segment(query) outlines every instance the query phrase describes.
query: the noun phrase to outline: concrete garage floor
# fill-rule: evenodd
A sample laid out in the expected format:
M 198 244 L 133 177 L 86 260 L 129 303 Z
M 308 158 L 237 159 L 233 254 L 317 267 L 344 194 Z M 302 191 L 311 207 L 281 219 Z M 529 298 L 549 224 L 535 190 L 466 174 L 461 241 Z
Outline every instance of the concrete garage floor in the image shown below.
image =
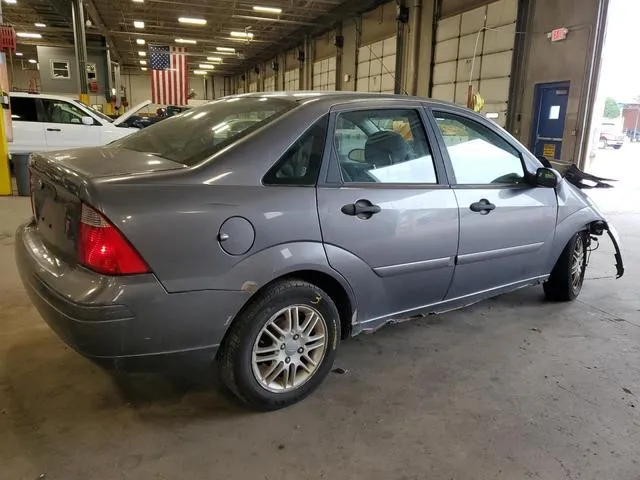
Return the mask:
M 544 303 L 540 287 L 524 290 L 453 313 L 388 328 L 342 343 L 336 366 L 349 370 L 344 375 L 333 373 L 313 397 L 287 410 L 261 415 L 243 410 L 203 372 L 187 372 L 181 377 L 141 375 L 116 379 L 65 347 L 41 320 L 22 290 L 13 261 L 13 230 L 30 213 L 29 201 L 23 198 L 0 198 L 0 479 L 76 479 L 360 479 L 597 479 L 636 480 L 640 478 L 640 303 L 638 292 L 640 253 L 640 213 L 626 210 L 613 191 L 599 194 L 606 209 L 621 210 L 611 216 L 623 236 L 628 274 L 620 281 L 613 280 L 613 252 L 606 240 L 593 258 L 581 299 L 571 304 Z

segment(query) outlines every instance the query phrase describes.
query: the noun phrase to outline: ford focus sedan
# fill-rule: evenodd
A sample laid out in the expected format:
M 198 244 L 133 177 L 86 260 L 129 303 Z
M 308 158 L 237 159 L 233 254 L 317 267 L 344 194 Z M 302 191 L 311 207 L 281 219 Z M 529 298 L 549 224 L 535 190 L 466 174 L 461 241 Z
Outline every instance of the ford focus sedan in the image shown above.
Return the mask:
M 468 109 L 418 98 L 350 93 L 253 94 L 223 98 L 152 126 L 105 147 L 33 155 L 30 163 L 33 219 L 17 231 L 16 256 L 23 283 L 38 311 L 60 338 L 81 354 L 101 364 L 122 369 L 138 368 L 142 364 L 166 365 L 186 355 L 217 365 L 224 383 L 247 405 L 264 410 L 281 408 L 303 399 L 319 386 L 331 368 L 341 339 L 379 328 L 387 323 L 455 309 L 519 288 L 541 284 L 550 300 L 570 301 L 580 294 L 591 244 L 605 233 L 614 241 L 618 276 L 624 272 L 616 231 L 579 189 L 545 166 L 504 130 Z

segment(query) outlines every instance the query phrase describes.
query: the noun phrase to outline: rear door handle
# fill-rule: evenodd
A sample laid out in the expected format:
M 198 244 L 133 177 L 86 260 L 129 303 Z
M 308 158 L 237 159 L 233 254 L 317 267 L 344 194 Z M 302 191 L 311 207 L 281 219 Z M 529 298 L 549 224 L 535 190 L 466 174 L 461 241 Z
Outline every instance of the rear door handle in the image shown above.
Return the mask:
M 353 216 L 357 216 L 358 218 L 365 219 L 371 218 L 373 215 L 381 212 L 381 207 L 377 205 L 372 204 L 369 200 L 363 199 L 364 200 L 359 200 L 352 204 L 346 204 L 341 208 L 341 212 L 346 215 Z
M 471 211 L 483 214 L 485 215 L 496 209 L 496 205 L 493 204 L 486 199 L 481 199 L 480 201 L 472 203 L 469 207 Z
M 59 132 L 62 130 L 59 128 L 47 128 L 47 131 L 55 132 Z

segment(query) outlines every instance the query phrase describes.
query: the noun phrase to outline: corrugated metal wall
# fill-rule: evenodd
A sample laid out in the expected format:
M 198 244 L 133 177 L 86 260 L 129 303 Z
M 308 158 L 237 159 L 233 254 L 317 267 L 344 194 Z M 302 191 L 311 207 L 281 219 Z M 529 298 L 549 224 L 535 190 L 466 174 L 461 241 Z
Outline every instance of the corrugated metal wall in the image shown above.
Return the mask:
M 474 92 L 479 92 L 486 102 L 483 112 L 487 114 L 499 114 L 495 121 L 501 125 L 506 124 L 513 52 L 515 42 L 517 11 L 517 0 L 500 0 L 472 10 L 440 20 L 437 25 L 432 82 L 432 98 L 466 104 L 469 83 L 473 84 Z

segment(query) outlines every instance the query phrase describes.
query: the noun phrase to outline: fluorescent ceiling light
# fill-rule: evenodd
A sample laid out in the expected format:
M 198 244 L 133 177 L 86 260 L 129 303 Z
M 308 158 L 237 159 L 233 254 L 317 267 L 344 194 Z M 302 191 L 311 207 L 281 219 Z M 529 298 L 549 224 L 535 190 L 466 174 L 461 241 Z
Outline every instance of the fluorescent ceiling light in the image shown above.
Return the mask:
M 135 40 L 138 45 L 145 45 L 146 41 L 144 39 L 140 38 L 139 38 Z
M 147 63 L 147 61 L 145 60 L 141 60 L 139 61 L 141 65 L 146 65 Z
M 5 3 L 10 4 L 16 4 L 17 2 L 17 0 L 5 0 Z
M 221 62 L 224 60 L 220 57 L 207 57 L 207 60 L 213 62 Z
M 193 73 L 197 75 L 206 75 L 209 73 L 205 70 L 194 70 L 194 72 Z
M 17 34 L 16 32 L 17 37 L 24 38 L 42 39 L 42 35 L 39 33 L 22 32 L 18 32 Z
M 189 24 L 196 25 L 206 25 L 208 20 L 200 18 L 181 17 L 179 18 L 178 19 L 179 23 Z
M 138 51 L 138 55 L 142 57 L 146 57 L 147 54 L 146 51 Z
M 131 0 L 135 3 L 144 3 L 144 0 Z
M 231 37 L 240 38 L 247 38 L 252 39 L 254 36 L 254 34 L 250 32 L 232 31 L 230 33 Z
M 134 27 L 139 29 L 143 29 L 145 28 L 145 24 L 144 21 L 141 21 L 137 20 L 133 22 Z
M 38 28 L 46 28 L 46 24 L 37 22 L 38 23 L 34 23 L 34 26 Z
M 235 53 L 235 49 L 234 48 L 226 47 L 216 47 L 216 51 L 221 52 L 226 52 Z
M 23 56 L 23 53 L 19 52 L 16 52 L 15 55 L 16 56 L 20 57 Z
M 199 68 L 205 70 L 211 70 L 215 69 L 215 66 L 210 64 L 199 64 Z
M 197 44 L 197 42 L 196 40 L 179 38 L 175 40 L 176 43 L 187 44 Z
M 257 6 L 253 6 L 253 10 L 257 12 L 268 13 L 277 14 L 281 14 L 283 9 L 274 7 Z
M 141 70 L 143 71 L 147 71 L 148 69 L 148 68 L 143 66 L 142 68 L 141 66 Z
M 37 60 L 33 59 L 29 59 L 28 62 L 33 64 L 37 64 Z

